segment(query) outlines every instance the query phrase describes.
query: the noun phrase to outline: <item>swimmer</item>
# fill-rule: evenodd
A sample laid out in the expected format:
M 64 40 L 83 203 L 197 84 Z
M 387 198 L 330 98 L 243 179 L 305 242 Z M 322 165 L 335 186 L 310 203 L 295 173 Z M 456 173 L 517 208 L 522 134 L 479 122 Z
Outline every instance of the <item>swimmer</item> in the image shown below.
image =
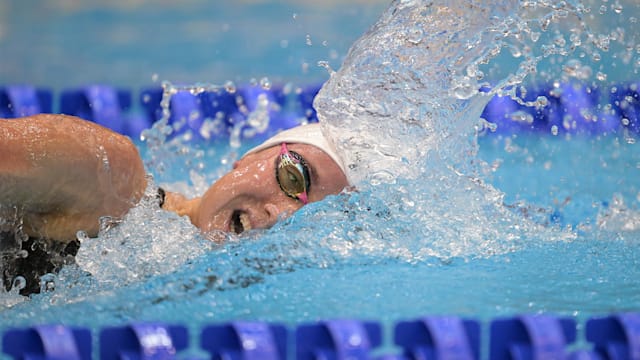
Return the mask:
M 147 175 L 137 149 L 130 139 L 94 123 L 70 116 L 53 114 L 41 114 L 17 119 L 0 119 L 0 257 L 5 288 L 11 288 L 12 274 L 23 274 L 27 279 L 27 287 L 20 293 L 27 294 L 39 291 L 38 275 L 58 270 L 65 263 L 72 262 L 79 245 L 75 235 L 81 230 L 91 237 L 98 235 L 101 217 L 121 218 L 141 200 L 147 186 Z M 280 133 L 249 151 L 233 165 L 233 169 L 218 180 L 200 197 L 189 199 L 180 194 L 158 189 L 158 202 L 163 209 L 185 216 L 205 234 L 216 230 L 239 233 L 253 229 L 272 227 L 281 217 L 289 215 L 308 203 L 321 200 L 329 195 L 340 193 L 348 184 L 340 157 L 323 135 L 317 123 L 297 127 Z M 6 252 L 8 245 L 22 243 L 33 249 L 26 258 L 16 258 L 15 253 Z

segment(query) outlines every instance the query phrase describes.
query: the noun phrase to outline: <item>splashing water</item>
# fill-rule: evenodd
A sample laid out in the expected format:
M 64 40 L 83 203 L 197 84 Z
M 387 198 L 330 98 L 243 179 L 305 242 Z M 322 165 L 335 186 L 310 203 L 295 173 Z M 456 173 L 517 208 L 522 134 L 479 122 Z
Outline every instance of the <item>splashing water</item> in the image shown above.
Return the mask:
M 489 98 L 480 92 L 481 64 L 489 62 L 506 37 L 505 31 L 521 9 L 519 1 L 486 2 L 428 1 L 396 1 L 373 27 L 352 48 L 342 68 L 332 75 L 316 99 L 320 121 L 343 155 L 349 171 L 348 177 L 361 191 L 380 198 L 387 205 L 396 228 L 388 236 L 399 230 L 404 234 L 411 234 L 411 240 L 404 240 L 404 244 L 421 250 L 413 255 L 422 253 L 445 258 L 453 256 L 483 256 L 512 250 L 520 241 L 539 237 L 548 230 L 504 207 L 502 194 L 482 180 L 482 165 L 475 157 L 477 150 L 476 136 L 481 112 Z M 546 237 L 569 239 L 574 235 L 560 232 Z M 513 84 L 508 78 L 503 84 Z
M 484 127 L 479 117 L 491 94 L 510 96 L 525 105 L 543 107 L 549 103 L 544 97 L 528 102 L 515 92 L 527 77 L 536 77 L 539 64 L 546 62 L 545 80 L 569 82 L 573 79 L 589 80 L 594 73 L 583 58 L 599 59 L 614 40 L 620 42 L 624 61 L 637 67 L 629 53 L 629 45 L 635 42 L 634 32 L 624 39 L 624 29 L 616 28 L 610 34 L 594 35 L 589 24 L 599 26 L 597 18 L 589 17 L 590 8 L 579 2 L 515 1 L 394 1 L 378 22 L 354 45 L 340 70 L 333 73 L 314 102 L 324 129 L 340 150 L 349 169 L 348 177 L 362 192 L 382 198 L 391 210 L 391 217 L 402 232 L 412 234 L 433 255 L 441 257 L 487 255 L 512 250 L 520 240 L 572 239 L 576 234 L 540 227 L 537 223 L 507 209 L 502 193 L 483 181 L 486 168 L 476 157 L 478 150 L 476 132 Z M 502 49 L 508 49 L 513 66 L 504 66 Z M 607 78 L 598 75 L 593 84 Z M 403 225 L 397 219 L 412 219 Z M 512 69 L 512 73 L 504 73 L 503 68 Z
M 495 31 L 498 12 L 517 9 L 518 2 L 505 3 L 504 8 L 493 3 L 483 6 L 465 3 L 395 1 L 368 33 L 355 43 L 340 70 L 333 74 L 316 99 L 320 119 L 342 153 L 350 170 L 348 175 L 351 182 L 358 185 L 388 183 L 399 177 L 414 179 L 427 173 L 423 159 L 430 157 L 440 157 L 446 165 L 457 166 L 468 162 L 475 150 L 470 142 L 478 117 L 488 98 L 475 95 L 479 92 L 476 78 L 468 76 L 467 70 L 478 63 L 493 44 L 491 36 Z
M 79 234 L 82 245 L 76 259 L 77 264 L 85 271 L 91 273 L 96 280 L 106 287 L 116 287 L 144 280 L 153 276 L 169 272 L 189 261 L 216 248 L 215 242 L 204 239 L 186 217 L 179 217 L 175 214 L 161 210 L 154 195 L 155 186 L 151 183 L 145 196 L 139 205 L 131 210 L 119 224 L 103 224 L 100 235 L 97 239 L 91 239 Z M 184 247 L 187 240 L 190 246 Z M 167 227 L 172 232 L 166 232 Z
M 526 77 L 538 75 L 538 65 L 546 61 L 552 62 L 541 75 L 544 81 L 590 80 L 594 70 L 581 59 L 589 56 L 596 61 L 618 41 L 623 50 L 611 57 L 622 58 L 622 65 L 632 65 L 636 74 L 638 67 L 633 51 L 637 34 L 618 27 L 612 30 L 603 28 L 601 35 L 589 29 L 589 22 L 594 27 L 601 27 L 600 19 L 590 16 L 591 8 L 580 2 L 514 1 L 395 1 L 371 30 L 355 43 L 343 65 L 324 86 L 315 103 L 325 129 L 343 153 L 350 171 L 349 176 L 352 183 L 359 185 L 394 181 L 398 177 L 413 179 L 427 175 L 432 170 L 424 165 L 436 161 L 469 176 L 475 176 L 478 164 L 473 162 L 477 149 L 475 138 L 481 112 L 492 94 L 507 95 L 530 106 L 547 106 L 546 99 L 542 98 L 527 102 L 515 93 Z M 503 49 L 508 49 L 512 66 L 505 66 Z M 610 7 L 619 14 L 622 5 L 618 1 Z M 607 77 L 597 76 L 598 82 Z M 638 21 L 631 17 L 630 22 Z
M 195 146 L 199 135 L 204 139 L 215 138 L 217 129 L 224 127 L 224 118 L 227 114 L 218 114 L 213 118 L 205 118 L 198 129 L 188 125 L 189 119 L 178 119 L 171 124 L 171 98 L 180 92 L 186 92 L 195 96 L 204 92 L 235 94 L 236 90 L 235 85 L 231 81 L 222 86 L 203 84 L 199 84 L 188 86 L 179 86 L 166 81 L 162 85 L 163 91 L 160 103 L 161 113 L 160 119 L 154 123 L 153 127 L 146 130 L 140 135 L 146 146 L 144 150 L 145 167 L 154 174 L 155 179 L 163 186 L 171 182 L 170 189 L 181 193 L 189 197 L 193 197 L 203 193 L 207 189 L 209 184 L 229 170 L 230 166 L 237 158 L 237 151 L 241 144 L 239 138 L 238 131 L 234 131 L 229 140 L 230 150 L 223 153 L 216 153 L 215 145 L 207 148 Z M 188 179 L 181 178 L 177 179 L 172 174 L 190 174 Z M 218 163 L 217 167 L 207 169 L 207 163 Z M 202 118 L 203 114 L 188 114 L 194 118 Z M 238 124 L 236 128 L 241 128 L 243 124 Z M 184 180 L 188 180 L 192 184 L 187 184 Z M 193 133 L 198 130 L 199 134 Z

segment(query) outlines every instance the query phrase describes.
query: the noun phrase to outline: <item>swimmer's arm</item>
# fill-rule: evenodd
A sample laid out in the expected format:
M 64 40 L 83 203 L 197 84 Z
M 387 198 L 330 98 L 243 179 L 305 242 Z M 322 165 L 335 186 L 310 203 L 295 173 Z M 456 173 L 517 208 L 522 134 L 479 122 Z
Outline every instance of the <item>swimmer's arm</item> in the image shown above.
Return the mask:
M 137 149 L 128 138 L 96 124 L 74 117 L 62 115 L 43 114 L 19 119 L 0 119 L 0 211 L 10 211 L 14 208 L 23 215 L 23 231 L 30 236 L 42 236 L 61 241 L 69 241 L 75 239 L 78 230 L 86 231 L 90 236 L 95 236 L 99 228 L 99 218 L 103 216 L 121 217 L 140 200 L 146 185 L 146 173 Z M 0 218 L 7 216 L 0 213 Z

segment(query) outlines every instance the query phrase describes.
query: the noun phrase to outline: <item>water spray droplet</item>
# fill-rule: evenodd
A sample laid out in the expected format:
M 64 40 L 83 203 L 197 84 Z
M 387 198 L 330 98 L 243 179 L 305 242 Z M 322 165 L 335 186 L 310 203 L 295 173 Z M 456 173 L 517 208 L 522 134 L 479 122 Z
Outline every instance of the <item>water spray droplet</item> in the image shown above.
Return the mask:
M 270 90 L 272 85 L 270 81 L 267 77 L 264 77 L 260 79 L 260 86 L 265 90 Z
M 323 68 L 327 70 L 330 74 L 334 73 L 334 71 L 331 67 L 328 61 L 318 61 L 318 66 Z
M 472 97 L 478 93 L 478 87 L 474 80 L 467 76 L 465 76 L 453 83 L 453 95 L 458 99 L 464 100 Z
M 530 37 L 531 39 L 534 43 L 538 41 L 540 37 L 541 34 L 538 32 L 533 32 L 533 30 L 530 34 Z
M 602 15 L 606 13 L 607 12 L 607 8 L 606 5 L 601 5 L 599 9 L 600 14 Z
M 509 117 L 511 120 L 517 122 L 525 124 L 532 124 L 534 120 L 533 116 L 530 114 L 524 111 L 516 111 L 512 113 L 511 113 Z
M 414 27 L 410 29 L 409 29 L 406 35 L 407 37 L 407 41 L 412 44 L 416 45 L 420 43 L 422 41 L 423 37 L 423 32 L 421 28 L 419 27 Z
M 564 64 L 563 69 L 564 73 L 569 76 L 579 79 L 585 80 L 590 78 L 592 74 L 592 69 L 588 66 L 582 64 L 579 60 L 575 59 L 571 59 Z
M 235 83 L 231 81 L 227 81 L 224 85 L 225 90 L 230 94 L 235 94 L 235 93 L 237 89 Z
M 522 56 L 522 53 L 519 47 L 514 46 L 510 46 L 509 49 L 511 54 L 514 58 L 518 58 Z
M 557 35 L 554 40 L 554 43 L 556 46 L 563 47 L 566 45 L 566 41 L 564 37 L 561 35 Z
M 15 290 L 21 290 L 25 288 L 26 286 L 26 280 L 24 277 L 20 276 L 16 276 L 14 279 L 12 286 L 12 289 Z

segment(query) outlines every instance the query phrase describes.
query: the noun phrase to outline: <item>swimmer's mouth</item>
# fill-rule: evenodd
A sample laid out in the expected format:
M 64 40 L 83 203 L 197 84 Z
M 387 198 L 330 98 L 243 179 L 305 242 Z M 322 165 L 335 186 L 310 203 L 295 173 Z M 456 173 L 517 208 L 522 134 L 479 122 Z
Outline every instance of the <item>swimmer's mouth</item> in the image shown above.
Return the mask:
M 239 210 L 234 210 L 231 217 L 230 228 L 231 231 L 237 234 L 240 234 L 245 231 L 251 230 L 251 225 L 249 217 L 247 213 Z

